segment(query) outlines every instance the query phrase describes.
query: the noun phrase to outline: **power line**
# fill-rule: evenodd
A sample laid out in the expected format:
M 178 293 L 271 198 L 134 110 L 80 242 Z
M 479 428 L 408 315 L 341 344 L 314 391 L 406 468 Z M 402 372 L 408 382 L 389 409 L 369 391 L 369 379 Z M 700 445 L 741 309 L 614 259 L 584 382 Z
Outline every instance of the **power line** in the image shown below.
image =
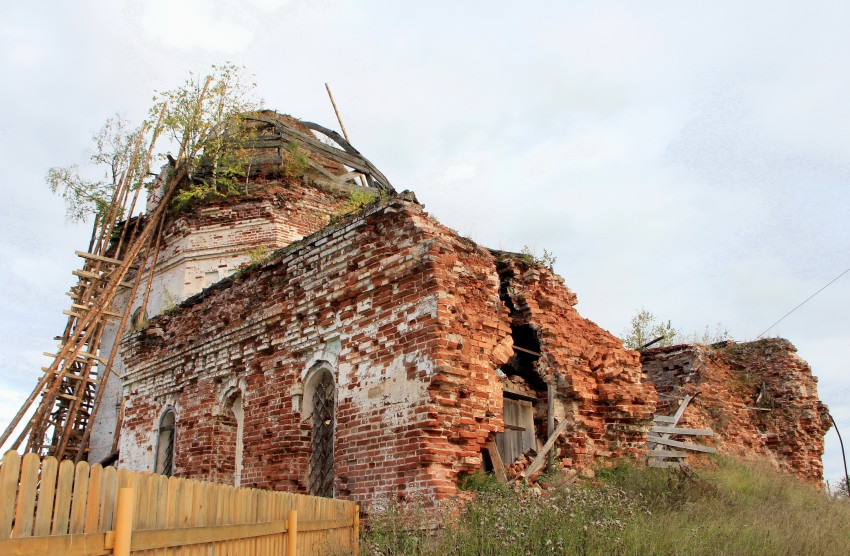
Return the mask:
M 795 307 L 783 316 L 760 334 L 758 335 L 756 339 L 760 338 L 779 323 L 798 309 L 825 289 L 844 275 L 850 272 L 850 268 L 848 268 L 828 283 Z

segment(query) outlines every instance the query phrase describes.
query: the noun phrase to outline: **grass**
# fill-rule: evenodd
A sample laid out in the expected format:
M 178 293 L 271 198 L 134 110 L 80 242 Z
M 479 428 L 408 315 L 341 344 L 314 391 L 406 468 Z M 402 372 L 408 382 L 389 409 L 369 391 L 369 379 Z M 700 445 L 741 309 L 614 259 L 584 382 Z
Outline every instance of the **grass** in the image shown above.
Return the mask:
M 400 507 L 391 505 L 385 512 L 372 518 L 363 538 L 363 554 L 386 555 L 439 555 L 648 554 L 725 554 L 736 555 L 761 554 L 847 554 L 850 543 L 850 501 L 832 497 L 770 469 L 717 458 L 715 469 L 698 472 L 652 469 L 625 464 L 600 472 L 595 482 L 557 485 L 541 496 L 527 489 L 512 491 L 491 488 L 488 482 L 476 478 L 467 484 L 485 486 L 480 493 L 459 512 L 446 508 L 440 513 L 417 505 L 405 515 Z M 439 522 L 439 532 L 432 532 L 421 524 Z

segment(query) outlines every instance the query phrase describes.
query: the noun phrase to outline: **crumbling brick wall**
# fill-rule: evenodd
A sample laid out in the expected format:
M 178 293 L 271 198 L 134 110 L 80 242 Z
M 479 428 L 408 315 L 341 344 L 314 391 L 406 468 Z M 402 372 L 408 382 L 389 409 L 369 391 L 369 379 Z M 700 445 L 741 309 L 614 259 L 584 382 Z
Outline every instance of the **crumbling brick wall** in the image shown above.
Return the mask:
M 764 339 L 747 343 L 721 343 L 710 346 L 684 345 L 646 350 L 643 355 L 643 367 L 659 393 L 659 414 L 672 414 L 684 394 L 699 395 L 686 411 L 681 422 L 688 427 L 713 429 L 716 434 L 707 441 L 715 445 L 720 453 L 742 457 L 757 457 L 769 460 L 781 470 L 792 473 L 809 482 L 818 483 L 822 482 L 824 437 L 830 426 L 827 408 L 818 398 L 816 380 L 808 364 L 797 355 L 795 347 L 785 339 Z
M 306 492 L 312 434 L 303 397 L 312 372 L 319 367 L 333 371 L 337 390 L 334 467 L 336 494 L 369 504 L 419 495 L 431 500 L 456 493 L 458 475 L 482 467 L 481 448 L 501 430 L 504 377 L 499 370 L 516 356 L 512 348 L 520 326 L 535 330 L 541 355 L 533 371 L 556 387 L 556 419 L 570 421 L 568 433 L 558 446 L 565 465 L 586 469 L 596 456 L 636 455 L 641 451 L 655 401 L 653 387 L 642 383 L 636 353 L 623 349 L 620 341 L 576 313 L 574 296 L 553 272 L 516 256 L 492 253 L 434 221 L 414 202 L 395 200 L 322 230 L 197 295 L 125 340 L 125 418 L 121 438 L 121 465 L 151 470 L 159 417 L 170 407 L 176 414 L 175 474 L 224 481 L 230 473 L 216 428 L 231 396 L 238 392 L 244 406 L 244 452 L 241 484 Z
M 556 406 L 557 417 L 572 421 L 564 439 L 559 445 L 561 457 L 570 460 L 579 468 L 587 468 L 597 458 L 636 456 L 643 452 L 648 425 L 655 410 L 656 395 L 652 386 L 644 382 L 638 353 L 624 348 L 621 340 L 579 315 L 574 307 L 577 302 L 576 295 L 564 285 L 563 279 L 541 265 L 531 265 L 520 257 L 500 263 L 503 280 L 507 281 L 507 293 L 514 305 L 513 325 L 529 325 L 536 333 L 542 356 L 538 362 L 538 370 L 547 382 L 555 385 L 560 408 Z

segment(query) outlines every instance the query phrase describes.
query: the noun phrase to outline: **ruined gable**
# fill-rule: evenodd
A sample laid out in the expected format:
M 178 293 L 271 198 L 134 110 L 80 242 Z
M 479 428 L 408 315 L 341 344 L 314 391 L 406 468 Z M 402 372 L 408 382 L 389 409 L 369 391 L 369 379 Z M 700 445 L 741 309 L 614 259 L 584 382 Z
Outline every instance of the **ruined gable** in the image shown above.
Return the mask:
M 830 426 L 827 408 L 817 397 L 817 380 L 808 364 L 799 357 L 794 346 L 785 339 L 764 339 L 753 342 L 743 343 L 725 342 L 709 346 L 683 345 L 647 350 L 643 355 L 643 367 L 659 393 L 659 414 L 672 414 L 680 398 L 687 394 L 700 396 L 689 406 L 682 419 L 683 426 L 695 428 L 712 428 L 715 434 L 711 441 L 724 454 L 748 458 L 765 458 L 781 470 L 794 474 L 806 481 L 820 484 L 823 478 L 822 456 L 824 447 L 824 437 Z

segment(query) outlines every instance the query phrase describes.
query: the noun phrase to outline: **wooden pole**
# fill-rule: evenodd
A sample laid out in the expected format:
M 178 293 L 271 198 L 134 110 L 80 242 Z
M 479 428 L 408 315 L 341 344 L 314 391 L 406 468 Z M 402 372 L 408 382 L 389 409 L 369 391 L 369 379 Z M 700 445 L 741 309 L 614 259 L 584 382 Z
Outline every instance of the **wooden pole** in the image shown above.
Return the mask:
M 328 83 L 325 83 L 326 89 L 334 110 L 335 114 L 340 125 L 341 130 L 346 141 L 350 144 L 351 142 L 348 135 L 343 123 L 339 112 L 333 96 L 329 87 Z M 363 187 L 368 187 L 364 176 L 361 173 L 360 180 Z
M 115 542 L 113 550 L 113 556 L 129 556 L 130 552 L 132 536 L 132 530 L 134 518 L 135 502 L 134 490 L 131 488 L 120 488 L 118 497 L 115 520 Z
M 295 556 L 297 548 L 297 510 L 290 510 L 288 513 L 287 533 L 286 556 Z

